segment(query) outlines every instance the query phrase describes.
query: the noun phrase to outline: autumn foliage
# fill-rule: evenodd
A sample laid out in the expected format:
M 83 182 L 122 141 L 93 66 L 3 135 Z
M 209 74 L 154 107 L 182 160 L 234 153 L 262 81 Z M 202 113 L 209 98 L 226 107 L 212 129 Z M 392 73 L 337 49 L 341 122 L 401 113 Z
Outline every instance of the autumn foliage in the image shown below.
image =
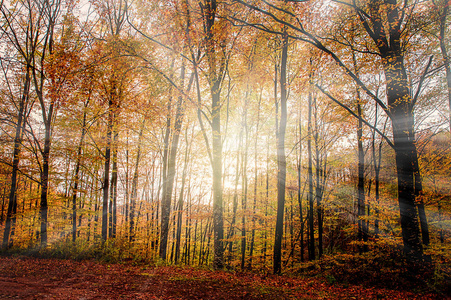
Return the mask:
M 130 272 L 133 283 L 148 277 L 137 265 L 141 264 L 164 276 L 149 286 L 168 285 L 168 292 L 154 297 L 184 297 L 185 289 L 196 297 L 212 298 L 222 283 L 225 298 L 226 287 L 237 293 L 236 299 L 276 299 L 279 292 L 287 297 L 326 298 L 331 295 L 386 297 L 385 287 L 399 292 L 398 298 L 420 295 L 439 298 L 448 293 L 451 280 L 451 93 L 449 0 L 382 1 L 378 0 L 344 1 L 157 0 L 128 2 L 119 0 L 67 1 L 18 0 L 2 2 L 0 20 L 0 222 L 2 263 L 5 267 L 1 276 L 15 278 L 23 271 L 31 279 L 41 276 L 24 265 L 39 265 L 39 260 L 19 258 L 15 254 L 44 258 L 61 258 L 78 261 L 41 260 L 44 265 L 59 264 L 85 272 L 89 264 L 103 269 L 105 277 L 117 274 L 125 295 L 145 293 L 126 282 L 124 272 Z M 84 275 L 92 279 L 83 290 L 101 284 L 95 272 Z M 91 259 L 115 265 L 109 272 L 106 265 L 94 263 Z M 212 292 L 200 292 L 205 280 Z M 107 293 L 121 293 L 117 287 Z M 202 270 L 211 267 L 218 273 Z M 123 271 L 118 263 L 127 263 Z

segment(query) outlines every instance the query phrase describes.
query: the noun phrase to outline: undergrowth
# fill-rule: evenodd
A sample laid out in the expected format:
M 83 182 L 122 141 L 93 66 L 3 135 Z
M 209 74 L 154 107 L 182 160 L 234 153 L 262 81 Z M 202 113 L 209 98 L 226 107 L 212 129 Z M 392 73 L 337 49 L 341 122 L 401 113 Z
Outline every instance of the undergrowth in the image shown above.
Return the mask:
M 138 249 L 123 239 L 110 239 L 104 242 L 101 241 L 93 243 L 94 242 L 80 241 L 75 242 L 69 241 L 57 241 L 50 245 L 44 248 L 38 247 L 29 248 L 25 249 L 21 248 L 13 248 L 0 252 L 3 255 L 21 255 L 40 258 L 52 258 L 76 260 L 77 261 L 94 259 L 100 262 L 111 263 L 151 264 L 155 264 L 155 262 L 141 254 Z
M 432 260 L 428 254 L 423 262 L 415 262 L 408 259 L 400 248 L 389 245 L 378 245 L 372 245 L 371 250 L 363 253 L 341 253 L 330 255 L 325 255 L 319 260 L 299 264 L 287 272 L 293 273 L 297 275 L 322 277 L 328 284 L 340 284 L 345 286 L 351 284 L 359 284 L 372 286 L 380 288 L 386 288 L 400 290 L 412 291 L 420 293 L 427 292 L 434 292 L 443 295 L 451 295 L 451 267 L 446 256 L 434 253 Z
M 429 248 L 424 252 L 433 259 L 429 262 L 413 262 L 406 258 L 400 248 L 379 242 L 371 245 L 370 251 L 363 253 L 343 253 L 324 255 L 321 259 L 310 262 L 301 263 L 285 270 L 284 274 L 290 276 L 319 277 L 331 285 L 339 284 L 345 286 L 352 284 L 358 284 L 390 289 L 414 291 L 419 293 L 432 292 L 443 295 L 451 295 L 451 274 L 450 253 L 445 249 L 433 249 Z M 111 239 L 107 241 L 95 243 L 83 241 L 72 242 L 66 241 L 59 241 L 45 248 L 32 248 L 26 249 L 14 248 L 1 252 L 2 255 L 20 255 L 43 258 L 53 258 L 77 260 L 89 260 L 94 259 L 101 262 L 110 263 L 124 263 L 138 265 L 168 266 L 172 264 L 160 259 L 151 259 L 138 248 L 123 239 Z M 268 264 L 258 269 L 253 269 L 253 272 L 260 272 L 269 273 Z M 199 266 L 196 268 L 212 270 L 209 266 Z

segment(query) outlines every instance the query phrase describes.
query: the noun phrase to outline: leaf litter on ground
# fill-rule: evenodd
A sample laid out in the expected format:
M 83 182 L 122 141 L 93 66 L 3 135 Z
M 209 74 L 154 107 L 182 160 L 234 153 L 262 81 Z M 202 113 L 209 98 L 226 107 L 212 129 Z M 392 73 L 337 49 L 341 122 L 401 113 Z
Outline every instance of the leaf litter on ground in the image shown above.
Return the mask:
M 21 256 L 14 257 L 0 257 L 0 299 L 18 298 L 23 299 L 144 299 L 255 299 L 442 299 L 444 296 L 431 293 L 421 294 L 403 290 L 394 290 L 356 285 L 350 285 L 330 284 L 324 279 L 317 277 L 303 278 L 281 275 L 282 276 L 244 272 L 214 271 L 190 267 L 168 266 L 137 266 L 126 264 L 106 264 L 91 260 L 79 261 L 25 257 Z

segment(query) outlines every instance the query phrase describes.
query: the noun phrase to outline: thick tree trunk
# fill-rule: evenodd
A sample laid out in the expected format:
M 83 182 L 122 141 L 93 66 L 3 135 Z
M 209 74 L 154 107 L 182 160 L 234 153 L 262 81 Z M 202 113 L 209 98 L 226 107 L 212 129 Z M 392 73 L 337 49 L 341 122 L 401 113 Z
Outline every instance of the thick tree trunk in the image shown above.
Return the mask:
M 403 58 L 401 52 L 388 52 L 383 58 L 385 75 L 387 79 L 387 93 L 388 103 L 392 117 L 394 148 L 396 159 L 396 164 L 398 179 L 398 197 L 401 221 L 402 236 L 406 253 L 414 258 L 421 258 L 423 252 L 421 243 L 419 238 L 420 234 L 417 210 L 415 203 L 415 167 L 418 163 L 414 132 L 414 118 L 411 103 L 411 99 L 407 86 L 407 77 L 403 63 Z
M 27 66 L 26 71 L 23 91 L 22 96 L 20 100 L 17 121 L 15 131 L 13 154 L 13 158 L 11 176 L 11 184 L 10 188 L 8 205 L 5 224 L 2 247 L 5 249 L 10 246 L 9 245 L 11 234 L 13 230 L 13 226 L 15 217 L 13 211 L 16 205 L 16 196 L 17 178 L 19 167 L 23 128 L 25 123 L 25 108 L 28 97 L 31 80 L 29 66 Z
M 219 42 L 213 27 L 214 27 L 217 10 L 217 4 L 216 0 L 207 0 L 201 4 L 203 9 L 205 26 L 206 54 L 208 62 L 208 79 L 210 86 L 210 92 L 212 100 L 211 105 L 211 125 L 213 138 L 212 139 L 212 158 L 213 180 L 213 218 L 214 250 L 213 267 L 220 270 L 224 265 L 224 260 L 223 256 L 224 252 L 223 240 L 224 236 L 223 222 L 223 205 L 222 182 L 222 146 L 221 123 L 221 107 L 220 96 L 222 79 L 226 66 L 226 57 L 218 50 Z
M 420 234 L 417 209 L 415 203 L 416 193 L 415 188 L 419 186 L 420 175 L 418 168 L 418 160 L 415 137 L 413 105 L 409 90 L 401 40 L 401 25 L 404 12 L 400 12 L 401 6 L 394 0 L 384 3 L 373 0 L 369 4 L 370 14 L 373 19 L 373 32 L 367 27 L 365 28 L 379 50 L 386 79 L 387 107 L 392 122 L 394 146 L 398 183 L 398 197 L 403 241 L 406 254 L 414 260 L 422 259 L 423 253 L 422 245 L 420 241 Z M 384 28 L 381 15 L 381 9 L 386 10 L 388 28 Z

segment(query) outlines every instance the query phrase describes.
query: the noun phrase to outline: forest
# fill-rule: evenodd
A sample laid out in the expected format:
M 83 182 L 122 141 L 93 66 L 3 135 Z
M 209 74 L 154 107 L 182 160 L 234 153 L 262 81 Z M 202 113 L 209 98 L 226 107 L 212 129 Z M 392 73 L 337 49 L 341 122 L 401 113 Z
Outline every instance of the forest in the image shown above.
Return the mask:
M 451 20 L 448 0 L 139 0 L 2 0 L 0 22 L 0 211 L 1 253 L 84 259 L 96 258 L 107 262 L 129 262 L 283 274 L 322 273 L 329 282 L 400 276 L 414 273 L 436 288 L 451 291 Z

